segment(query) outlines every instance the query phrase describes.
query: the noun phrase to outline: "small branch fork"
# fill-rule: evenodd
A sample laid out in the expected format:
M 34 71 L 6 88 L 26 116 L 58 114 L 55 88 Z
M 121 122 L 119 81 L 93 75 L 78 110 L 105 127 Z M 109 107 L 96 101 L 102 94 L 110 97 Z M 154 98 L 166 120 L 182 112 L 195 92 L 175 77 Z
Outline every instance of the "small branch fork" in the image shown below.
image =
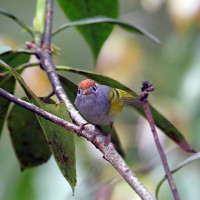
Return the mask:
M 148 102 L 148 92 L 150 92 L 154 90 L 153 85 L 145 81 L 143 84 L 142 89 L 141 87 L 142 92 L 140 96 L 140 101 L 142 102 L 143 106 L 146 116 L 151 128 L 156 145 L 161 158 L 162 163 L 168 180 L 169 184 L 173 194 L 175 200 L 180 200 L 180 198 L 177 191 L 176 186 L 173 179 L 172 175 L 169 168 L 165 153 L 164 152 L 160 143 L 157 132 L 156 130 L 154 121 L 150 110 Z

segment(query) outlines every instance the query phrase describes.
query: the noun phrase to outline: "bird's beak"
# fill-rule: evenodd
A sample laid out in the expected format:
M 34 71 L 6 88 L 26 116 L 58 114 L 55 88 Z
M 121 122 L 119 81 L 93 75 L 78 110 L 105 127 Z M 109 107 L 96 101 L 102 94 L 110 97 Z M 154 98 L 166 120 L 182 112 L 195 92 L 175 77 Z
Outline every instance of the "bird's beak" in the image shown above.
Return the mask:
M 85 91 L 84 90 L 83 95 L 87 95 L 91 93 L 89 91 Z

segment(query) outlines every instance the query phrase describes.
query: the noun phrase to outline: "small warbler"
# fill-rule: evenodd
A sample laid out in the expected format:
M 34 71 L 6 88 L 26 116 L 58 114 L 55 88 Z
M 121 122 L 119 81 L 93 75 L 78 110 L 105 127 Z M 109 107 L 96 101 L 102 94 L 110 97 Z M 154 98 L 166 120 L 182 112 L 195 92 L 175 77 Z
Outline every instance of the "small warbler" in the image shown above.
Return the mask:
M 82 115 L 90 122 L 94 124 L 101 125 L 105 125 L 110 124 L 110 133 L 112 132 L 112 129 L 115 118 L 121 113 L 123 108 L 125 105 L 129 105 L 138 104 L 139 102 L 138 98 L 135 97 L 123 90 L 114 88 L 104 85 L 97 84 L 94 80 L 90 79 L 86 79 L 79 83 L 77 95 L 75 101 L 76 106 Z

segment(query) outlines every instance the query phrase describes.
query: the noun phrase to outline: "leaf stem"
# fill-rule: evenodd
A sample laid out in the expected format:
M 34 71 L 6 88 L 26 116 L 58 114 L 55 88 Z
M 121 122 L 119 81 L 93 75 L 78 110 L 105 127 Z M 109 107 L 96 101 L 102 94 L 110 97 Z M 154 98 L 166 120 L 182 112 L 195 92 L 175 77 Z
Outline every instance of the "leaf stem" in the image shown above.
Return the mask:
M 16 49 L 18 50 L 10 51 L 6 52 L 0 55 L 6 55 L 14 53 L 19 53 L 31 55 L 35 55 L 36 53 L 36 51 L 35 50 L 23 49 Z
M 20 65 L 14 69 L 18 72 L 21 70 L 23 70 L 29 67 L 38 66 L 41 64 L 38 62 L 32 62 L 34 63 L 28 62 L 29 63 L 25 63 L 21 65 Z M 9 71 L 7 71 L 3 73 L 3 75 L 10 74 L 12 73 Z
M 0 14 L 1 14 L 8 17 L 12 19 L 23 28 L 32 36 L 33 39 L 34 37 L 34 31 L 28 26 L 24 23 L 18 18 L 12 14 L 2 9 L 0 9 Z
M 47 0 L 37 0 L 36 5 L 36 11 L 33 22 L 33 26 L 35 34 L 34 40 L 36 45 L 40 45 L 41 43 L 42 38 L 44 31 L 45 25 L 44 27 L 45 19 L 45 13 L 46 5 L 45 7 L 46 1 Z
M 29 67 L 38 66 L 41 64 L 38 62 L 30 62 L 22 64 L 15 68 L 16 72 L 17 71 L 23 70 Z

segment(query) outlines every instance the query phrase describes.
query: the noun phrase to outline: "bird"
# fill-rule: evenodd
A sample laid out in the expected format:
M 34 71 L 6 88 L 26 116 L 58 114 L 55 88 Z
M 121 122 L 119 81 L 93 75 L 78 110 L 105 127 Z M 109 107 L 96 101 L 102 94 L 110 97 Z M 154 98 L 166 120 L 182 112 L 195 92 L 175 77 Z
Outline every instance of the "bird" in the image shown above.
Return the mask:
M 126 105 L 134 105 L 138 104 L 139 100 L 137 97 L 135 97 L 127 92 L 123 90 L 115 88 L 110 87 L 110 86 L 98 84 L 97 82 L 91 79 L 86 79 L 82 81 L 81 81 L 78 86 L 78 90 L 75 101 L 75 104 L 81 115 L 89 122 L 85 124 L 84 123 L 82 129 L 81 127 L 81 131 L 85 125 L 89 123 L 91 123 L 97 125 L 106 125 L 110 124 L 110 130 L 108 136 L 108 141 L 111 140 L 111 134 L 115 118 L 119 116 L 122 111 L 123 107 Z

